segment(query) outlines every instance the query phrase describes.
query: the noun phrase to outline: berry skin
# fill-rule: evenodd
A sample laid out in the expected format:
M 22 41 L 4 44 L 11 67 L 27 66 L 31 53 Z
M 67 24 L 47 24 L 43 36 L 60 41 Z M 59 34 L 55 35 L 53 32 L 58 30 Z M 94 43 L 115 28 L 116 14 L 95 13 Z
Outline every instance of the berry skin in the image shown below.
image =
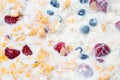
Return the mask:
M 22 50 L 23 54 L 27 55 L 25 56 L 32 55 L 32 52 L 28 45 L 24 45 L 23 49 Z
M 86 63 L 82 63 L 78 66 L 77 70 L 80 75 L 83 75 L 83 77 L 88 78 L 88 77 L 92 77 L 94 73 L 92 68 L 87 64 Z
M 110 49 L 108 45 L 104 43 L 98 43 L 94 46 L 93 50 L 96 57 L 100 57 L 108 55 L 110 53 Z
M 54 15 L 54 12 L 50 10 L 47 10 L 47 13 L 50 15 Z
M 11 49 L 7 47 L 6 49 L 5 47 L 5 54 L 9 59 L 13 59 L 20 55 L 20 51 L 15 49 Z
M 50 3 L 53 7 L 59 8 L 60 6 L 60 5 L 57 0 L 51 0 Z
M 86 10 L 85 9 L 81 9 L 78 11 L 78 15 L 83 16 L 86 14 Z
M 97 20 L 95 19 L 90 19 L 89 23 L 91 27 L 92 25 L 94 28 L 97 24 Z
M 60 42 L 54 46 L 54 49 L 60 53 L 61 50 L 64 46 L 65 48 L 65 43 L 64 42 Z
M 4 18 L 5 22 L 9 24 L 15 24 L 18 20 L 18 15 L 17 17 L 9 16 L 11 15 L 6 15 Z
M 81 54 L 80 58 L 83 60 L 87 59 L 88 57 L 89 56 L 85 54 Z
M 80 3 L 84 4 L 88 2 L 88 0 L 79 0 L 80 2 Z
M 85 25 L 83 25 L 80 30 L 81 32 L 85 34 L 89 33 L 90 29 L 89 26 Z
M 119 30 L 120 30 L 120 21 L 119 21 L 115 23 L 116 28 Z

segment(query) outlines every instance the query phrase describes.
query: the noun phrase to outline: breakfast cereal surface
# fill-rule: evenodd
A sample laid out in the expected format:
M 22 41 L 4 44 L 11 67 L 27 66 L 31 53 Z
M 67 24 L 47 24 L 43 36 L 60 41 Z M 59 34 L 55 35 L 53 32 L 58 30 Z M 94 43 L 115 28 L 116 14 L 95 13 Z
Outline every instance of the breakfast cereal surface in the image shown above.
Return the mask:
M 120 0 L 0 0 L 0 80 L 120 80 Z

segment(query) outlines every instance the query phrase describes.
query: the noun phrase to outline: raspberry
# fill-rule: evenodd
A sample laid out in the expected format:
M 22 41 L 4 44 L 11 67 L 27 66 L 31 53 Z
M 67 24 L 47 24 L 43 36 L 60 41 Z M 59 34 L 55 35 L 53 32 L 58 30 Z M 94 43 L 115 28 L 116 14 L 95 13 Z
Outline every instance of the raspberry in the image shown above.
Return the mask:
M 32 55 L 32 52 L 28 45 L 24 45 L 23 49 L 22 50 L 23 54 L 27 55 L 25 56 Z
M 65 43 L 64 42 L 60 42 L 54 46 L 54 49 L 60 53 L 60 50 L 63 48 L 61 47 L 65 47 Z
M 17 17 L 9 16 L 11 15 L 6 15 L 4 18 L 5 22 L 9 24 L 15 24 L 18 20 L 18 15 Z
M 7 47 L 5 50 L 5 54 L 9 59 L 13 59 L 17 57 L 19 54 L 20 56 L 20 51 L 15 49 L 11 49 Z
M 79 73 L 79 74 L 83 75 L 83 77 L 89 78 L 87 77 L 92 77 L 94 73 L 92 68 L 87 64 L 86 63 L 82 63 L 78 66 L 77 70 Z
M 93 50 L 96 57 L 100 57 L 105 56 L 110 53 L 110 49 L 109 46 L 104 43 L 98 43 L 94 46 Z
M 91 6 L 93 2 L 94 3 L 96 4 L 98 10 L 101 11 L 102 11 L 106 13 L 107 9 L 108 2 L 105 0 L 90 0 L 90 4 Z

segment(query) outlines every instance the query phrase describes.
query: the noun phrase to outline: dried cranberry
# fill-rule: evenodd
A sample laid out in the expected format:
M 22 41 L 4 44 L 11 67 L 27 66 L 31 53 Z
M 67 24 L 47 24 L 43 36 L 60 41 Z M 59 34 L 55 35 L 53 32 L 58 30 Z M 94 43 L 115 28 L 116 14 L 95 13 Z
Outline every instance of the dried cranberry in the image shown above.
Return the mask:
M 101 57 L 106 55 L 110 53 L 110 49 L 109 46 L 104 43 L 98 43 L 94 46 L 93 50 L 96 57 Z
M 20 51 L 15 49 L 11 49 L 7 47 L 5 50 L 5 54 L 9 59 L 13 59 L 17 57 L 19 54 L 20 56 Z
M 105 0 L 90 0 L 90 5 L 93 3 L 95 3 L 98 10 L 101 11 L 105 12 L 106 14 L 108 2 Z
M 88 77 L 92 77 L 94 73 L 92 68 L 87 64 L 86 63 L 82 63 L 78 66 L 77 70 L 79 73 L 80 74 L 87 78 Z
M 115 23 L 116 28 L 120 30 L 120 21 L 119 21 Z
M 65 43 L 64 42 L 60 42 L 54 46 L 54 49 L 60 53 L 60 50 L 63 48 L 61 47 L 65 47 Z
M 4 18 L 5 22 L 9 24 L 15 24 L 18 20 L 18 15 L 17 17 L 9 16 L 11 15 L 6 15 Z
M 24 45 L 23 49 L 22 50 L 23 54 L 27 55 L 25 56 L 32 55 L 32 52 L 28 45 Z
M 95 60 L 98 60 L 96 61 L 103 63 L 104 61 L 104 59 L 100 58 Z

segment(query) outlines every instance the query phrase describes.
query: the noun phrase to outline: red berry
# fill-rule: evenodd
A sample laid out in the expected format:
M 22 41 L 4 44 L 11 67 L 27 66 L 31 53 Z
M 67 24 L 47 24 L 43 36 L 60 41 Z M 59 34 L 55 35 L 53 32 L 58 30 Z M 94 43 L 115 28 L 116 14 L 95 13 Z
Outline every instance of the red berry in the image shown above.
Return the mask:
M 109 46 L 103 43 L 97 43 L 94 47 L 93 49 L 94 51 L 95 56 L 97 57 L 101 57 L 106 55 L 110 53 L 110 49 Z
M 60 53 L 60 51 L 64 46 L 65 48 L 65 43 L 64 42 L 60 42 L 54 46 L 54 49 Z
M 96 5 L 98 10 L 101 11 L 106 12 L 107 11 L 107 7 L 108 3 L 106 0 L 90 0 L 90 5 L 94 2 Z
M 7 47 L 5 50 L 5 54 L 9 59 L 13 59 L 17 57 L 19 54 L 20 56 L 20 51 L 15 49 L 11 49 Z
M 25 56 L 32 55 L 32 52 L 28 45 L 24 45 L 23 49 L 22 50 L 23 54 L 27 55 Z
M 9 16 L 11 15 L 6 15 L 4 18 L 5 22 L 9 24 L 15 24 L 18 20 L 18 15 L 17 17 Z

